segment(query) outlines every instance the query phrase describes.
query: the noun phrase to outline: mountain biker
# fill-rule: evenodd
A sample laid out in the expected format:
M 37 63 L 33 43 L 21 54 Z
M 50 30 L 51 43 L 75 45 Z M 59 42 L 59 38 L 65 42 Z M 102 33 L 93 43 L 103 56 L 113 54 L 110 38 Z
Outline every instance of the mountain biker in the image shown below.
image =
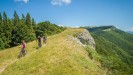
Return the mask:
M 41 41 L 41 37 L 39 36 L 37 37 L 38 43 L 38 47 L 40 48 L 42 46 Z
M 43 36 L 43 42 L 46 44 L 47 37 L 45 36 Z
M 26 55 L 26 42 L 23 40 L 21 45 L 22 47 L 19 55 L 18 58 L 22 57 L 22 56 Z

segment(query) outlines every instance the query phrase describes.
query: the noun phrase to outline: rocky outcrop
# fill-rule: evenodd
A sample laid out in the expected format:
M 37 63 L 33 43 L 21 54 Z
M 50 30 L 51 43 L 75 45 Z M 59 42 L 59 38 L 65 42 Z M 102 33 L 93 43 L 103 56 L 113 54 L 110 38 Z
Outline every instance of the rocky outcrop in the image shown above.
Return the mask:
M 84 31 L 78 34 L 77 35 L 78 40 L 79 39 L 82 44 L 92 46 L 94 49 L 96 45 L 94 40 L 92 36 L 90 34 L 88 30 L 84 30 Z
M 93 38 L 90 34 L 88 30 L 85 29 L 83 32 L 79 33 L 75 36 L 71 36 L 69 35 L 70 38 L 75 41 L 79 44 L 85 46 L 90 46 L 95 49 L 96 44 L 95 43 L 94 39 Z

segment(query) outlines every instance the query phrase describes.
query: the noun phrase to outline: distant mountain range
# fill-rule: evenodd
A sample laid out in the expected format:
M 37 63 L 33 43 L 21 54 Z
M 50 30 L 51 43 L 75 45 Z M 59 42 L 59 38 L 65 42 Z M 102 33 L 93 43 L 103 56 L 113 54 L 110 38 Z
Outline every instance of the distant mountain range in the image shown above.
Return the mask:
M 128 33 L 133 34 L 133 31 L 127 31 Z

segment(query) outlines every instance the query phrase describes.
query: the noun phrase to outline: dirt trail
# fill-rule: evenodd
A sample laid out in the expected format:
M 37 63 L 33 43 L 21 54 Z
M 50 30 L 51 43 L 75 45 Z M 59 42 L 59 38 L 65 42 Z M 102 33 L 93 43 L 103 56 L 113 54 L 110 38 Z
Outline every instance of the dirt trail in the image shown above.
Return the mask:
M 4 63 L 0 68 L 0 74 L 11 64 L 17 61 L 19 59 L 16 59 L 10 62 L 6 63 Z
M 9 61 L 5 63 L 2 66 L 0 66 L 0 75 L 10 65 L 19 60 L 19 59 L 16 59 L 10 62 Z M 28 53 L 24 57 L 29 57 L 32 54 L 40 50 L 34 50 L 34 51 L 32 51 L 32 52 Z M 45 45 L 42 46 L 43 48 Z M 20 58 L 21 59 L 21 58 Z

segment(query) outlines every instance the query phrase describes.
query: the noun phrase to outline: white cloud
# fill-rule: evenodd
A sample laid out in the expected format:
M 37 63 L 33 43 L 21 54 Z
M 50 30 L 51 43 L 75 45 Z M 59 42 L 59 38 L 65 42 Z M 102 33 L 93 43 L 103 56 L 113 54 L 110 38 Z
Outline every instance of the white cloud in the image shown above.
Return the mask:
M 21 2 L 28 3 L 29 0 L 14 0 L 17 2 Z
M 52 0 L 51 3 L 53 5 L 57 5 L 62 6 L 63 5 L 67 5 L 71 3 L 71 0 Z

